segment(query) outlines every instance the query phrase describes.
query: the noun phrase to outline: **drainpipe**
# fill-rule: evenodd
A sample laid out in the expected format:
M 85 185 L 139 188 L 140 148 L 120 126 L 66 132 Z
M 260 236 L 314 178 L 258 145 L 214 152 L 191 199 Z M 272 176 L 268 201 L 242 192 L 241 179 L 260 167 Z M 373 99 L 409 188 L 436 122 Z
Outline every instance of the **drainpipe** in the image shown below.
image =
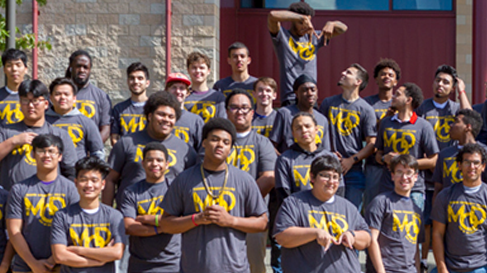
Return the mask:
M 7 31 L 9 32 L 9 36 L 7 39 L 7 44 L 6 49 L 10 49 L 11 48 L 15 49 L 15 43 L 16 31 L 15 33 L 16 27 L 16 1 L 14 0 L 7 0 L 6 5 L 6 17 Z
M 166 0 L 166 78 L 171 72 L 171 27 L 172 15 L 171 4 L 171 0 Z
M 36 0 L 33 0 L 32 11 L 33 32 L 35 39 L 35 44 L 33 50 L 33 65 L 32 63 L 33 69 L 33 79 L 37 79 L 38 77 L 38 66 L 37 68 L 38 62 L 38 49 L 37 45 L 38 39 L 38 17 L 39 13 L 38 8 L 38 4 Z

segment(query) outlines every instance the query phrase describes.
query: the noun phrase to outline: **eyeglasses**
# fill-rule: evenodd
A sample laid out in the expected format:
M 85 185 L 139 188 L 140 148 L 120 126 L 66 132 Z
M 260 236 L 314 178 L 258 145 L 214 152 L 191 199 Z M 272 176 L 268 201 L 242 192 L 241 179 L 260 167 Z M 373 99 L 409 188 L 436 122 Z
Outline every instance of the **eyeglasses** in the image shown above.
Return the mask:
M 394 172 L 394 174 L 396 177 L 406 177 L 404 178 L 409 179 L 413 177 L 416 173 L 417 172 L 411 171 L 404 172 L 402 171 L 398 171 Z
M 474 167 L 477 168 L 483 163 L 479 160 L 474 160 L 472 161 L 468 160 L 464 160 L 463 159 L 462 164 L 465 167 L 469 167 L 473 164 Z
M 324 173 L 326 174 L 323 174 L 319 173 L 318 176 L 323 180 L 330 182 L 330 181 L 333 182 L 339 182 L 339 177 L 340 179 L 339 175 L 335 175 Z
M 242 114 L 246 114 L 250 112 L 253 109 L 250 107 L 239 107 L 234 105 L 230 105 L 228 108 L 230 111 L 235 112 L 241 111 Z
M 45 150 L 41 149 L 37 149 L 36 148 L 35 153 L 40 156 L 45 155 L 55 156 L 59 154 L 59 151 L 55 149 L 49 149 Z
M 34 106 L 38 106 L 41 103 L 45 101 L 46 101 L 46 99 L 42 99 L 38 98 L 33 99 L 21 98 L 20 101 L 21 104 L 24 105 L 29 105 L 31 102 Z

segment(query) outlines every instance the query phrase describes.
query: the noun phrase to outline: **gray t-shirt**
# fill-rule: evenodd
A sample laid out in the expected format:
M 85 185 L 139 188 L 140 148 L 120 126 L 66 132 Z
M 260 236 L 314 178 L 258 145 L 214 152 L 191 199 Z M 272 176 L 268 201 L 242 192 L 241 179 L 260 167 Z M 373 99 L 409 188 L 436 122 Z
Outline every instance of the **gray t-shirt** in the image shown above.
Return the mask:
M 129 248 L 130 254 L 128 272 L 179 272 L 180 257 L 181 253 L 181 234 L 169 234 L 161 233 L 154 236 L 142 237 L 130 235 L 130 241 Z M 169 187 L 169 181 L 167 180 L 156 184 L 143 180 L 126 188 L 121 206 L 121 211 L 124 217 L 135 218 L 140 215 L 163 215 L 163 210 L 160 206 L 163 199 Z
M 2 188 L 0 188 L 0 260 L 2 260 L 5 252 L 6 245 L 8 240 L 6 232 L 7 229 L 6 224 L 6 218 L 5 220 L 7 201 L 9 192 Z
M 112 106 L 111 101 L 108 95 L 103 91 L 90 83 L 86 87 L 79 90 L 76 96 L 76 106 L 82 114 L 93 120 L 98 127 L 111 124 L 111 112 Z
M 108 159 L 108 162 L 111 168 L 120 174 L 120 182 L 116 196 L 117 207 L 121 204 L 121 199 L 125 188 L 141 180 L 145 179 L 146 175 L 141 163 L 143 159 L 143 150 L 146 144 L 153 141 L 157 141 L 149 136 L 146 130 L 130 134 L 121 138 L 114 146 Z M 171 134 L 165 140 L 161 142 L 167 148 L 169 155 L 169 171 L 165 176 L 171 181 L 180 173 L 184 170 L 195 164 L 197 160 L 197 155 L 193 148 L 188 145 L 178 138 Z
M 229 95 L 233 90 L 233 89 L 238 88 L 244 89 L 253 99 L 253 100 L 255 104 L 256 100 L 253 96 L 253 86 L 257 79 L 256 77 L 250 76 L 245 81 L 241 82 L 235 82 L 232 78 L 231 76 L 230 76 L 223 79 L 221 79 L 214 84 L 213 89 L 223 93 L 225 97 Z
M 130 98 L 126 100 L 115 105 L 113 109 L 113 118 L 111 122 L 111 134 L 117 134 L 123 136 L 129 133 L 133 133 L 139 131 L 144 130 L 146 123 L 146 118 L 143 110 L 145 103 L 134 103 Z
M 297 105 L 291 105 L 289 106 L 280 108 L 277 113 L 269 139 L 275 143 L 279 143 L 278 144 L 277 150 L 281 153 L 285 152 L 288 149 L 295 143 L 295 141 L 292 134 L 292 130 L 291 126 L 294 115 L 300 112 Z M 316 143 L 322 143 L 324 148 L 330 150 L 331 148 L 330 144 L 329 125 L 327 118 L 317 111 L 318 110 L 313 109 L 313 115 L 317 121 L 318 127 L 317 125 L 318 131 L 316 135 Z
M 285 29 L 281 26 L 279 32 L 275 36 L 271 34 L 274 49 L 279 65 L 280 79 L 279 83 L 280 91 L 280 99 L 281 103 L 287 100 L 295 99 L 295 94 L 293 91 L 293 85 L 296 78 L 303 74 L 307 74 L 317 81 L 317 52 L 324 44 L 324 35 L 319 39 L 313 35 L 311 35 L 311 42 L 308 34 L 300 37 L 293 36 L 289 30 Z M 317 31 L 317 35 L 321 35 L 321 31 Z
M 277 113 L 274 109 L 269 115 L 265 116 L 258 115 L 257 113 L 254 113 L 254 115 L 252 123 L 252 129 L 256 131 L 259 134 L 264 136 L 268 138 L 273 128 L 273 126 Z
M 49 239 L 50 231 L 53 218 L 56 212 L 74 203 L 78 202 L 79 196 L 74 183 L 64 177 L 59 176 L 53 181 L 48 184 L 39 180 L 35 174 L 29 178 L 14 185 L 9 193 L 6 218 L 9 219 L 20 219 L 23 221 L 22 226 L 22 234 L 31 252 L 35 259 L 48 259 L 51 255 L 51 251 Z M 29 267 L 17 253 L 14 258 L 13 271 L 25 272 L 30 271 Z
M 25 132 L 32 132 L 38 134 L 52 134 L 61 138 L 63 142 L 64 148 L 62 160 L 60 163 L 60 172 L 69 179 L 74 179 L 74 166 L 78 158 L 72 141 L 67 131 L 61 129 L 53 126 L 46 122 L 44 123 L 42 127 L 29 127 L 22 121 L 15 124 L 4 125 L 0 130 L 0 143 L 10 138 Z M 26 179 L 37 173 L 36 164 L 32 145 L 28 144 L 23 144 L 25 145 L 15 147 L 4 159 L 0 161 L 0 185 L 8 190 L 16 183 Z
M 204 122 L 201 117 L 186 110 L 182 110 L 182 114 L 175 124 L 173 131 L 173 134 L 179 138 L 187 143 L 197 151 L 198 151 L 201 145 L 202 141 L 202 133 Z
M 363 99 L 367 102 L 373 107 L 375 114 L 377 126 L 376 124 L 376 127 L 378 130 L 380 122 L 386 115 L 389 107 L 390 107 L 392 99 L 386 102 L 384 102 L 380 99 L 378 94 L 377 94 L 365 98 Z M 373 165 L 380 166 L 380 165 L 375 159 L 375 153 L 374 153 L 366 159 L 366 165 Z
M 0 123 L 7 124 L 11 124 L 16 123 L 23 120 L 24 116 L 21 111 L 18 92 L 12 92 L 7 91 L 6 87 L 2 87 L 0 90 Z
M 201 212 L 211 204 L 218 204 L 226 209 L 230 215 L 237 217 L 244 217 L 259 216 L 267 212 L 267 207 L 253 178 L 248 174 L 230 165 L 228 167 L 228 180 L 222 195 L 216 201 L 206 192 L 201 173 L 201 164 L 197 164 L 179 175 L 171 185 L 163 200 L 162 207 L 166 213 L 175 216 L 185 216 Z M 246 251 L 246 233 L 235 229 L 221 227 L 215 224 L 209 224 L 196 227 L 182 234 L 181 272 L 199 272 L 203 273 L 224 272 L 250 272 Z M 210 189 L 217 195 L 223 186 L 225 171 L 211 172 L 204 170 L 205 175 Z
M 334 202 L 323 202 L 319 200 L 312 194 L 311 190 L 308 190 L 296 193 L 285 199 L 276 217 L 273 236 L 291 227 L 298 227 L 327 229 L 328 232 L 337 239 L 345 232 L 349 230 L 356 231 L 362 230 L 371 233 L 365 221 L 352 203 L 341 197 L 334 195 Z M 332 244 L 329 249 L 325 252 L 323 247 L 314 240 L 306 244 L 293 248 L 281 248 L 282 255 L 281 258 L 283 272 L 305 272 L 309 273 L 330 272 L 360 272 L 360 265 L 357 254 L 352 250 L 342 245 L 336 245 Z
M 483 266 L 487 265 L 487 244 L 486 240 L 487 224 L 486 220 L 487 208 L 487 185 L 481 184 L 479 191 L 472 193 L 465 192 L 463 183 L 458 183 L 441 191 L 437 196 L 433 205 L 431 216 L 432 219 L 446 225 L 444 238 L 445 258 L 446 264 L 449 270 L 463 272 L 467 272 Z
M 209 91 L 203 92 L 199 92 L 193 91 L 185 100 L 184 105 L 185 109 L 193 113 L 198 115 L 202 118 L 205 123 L 209 121 L 212 117 L 219 117 L 226 118 L 225 101 L 225 97 L 223 94 L 212 89 L 207 90 Z
M 64 116 L 57 114 L 54 110 L 50 109 L 47 112 L 45 117 L 47 122 L 56 127 L 67 131 L 75 147 L 77 158 L 81 159 L 89 154 L 92 155 L 96 152 L 103 153 L 104 145 L 98 128 L 93 121 L 82 114 L 76 108 Z
M 360 98 L 352 102 L 346 101 L 340 94 L 324 99 L 320 107 L 320 112 L 327 117 L 330 122 L 330 128 L 332 143 L 332 147 L 341 154 L 343 158 L 348 158 L 358 153 L 364 146 L 363 144 L 367 137 L 376 137 L 376 121 L 374 109 L 364 99 Z M 352 169 L 357 170 L 362 170 L 362 163 L 361 161 L 354 164 Z
M 250 131 L 248 135 L 244 137 L 237 137 L 236 141 L 230 154 L 227 159 L 227 163 L 232 165 L 248 173 L 256 180 L 259 178 L 259 172 L 272 171 L 273 172 L 277 156 L 273 146 L 269 139 L 256 133 L 255 131 Z
M 424 158 L 439 153 L 438 146 L 433 128 L 426 120 L 414 114 L 409 122 L 399 122 L 396 118 L 396 116 L 384 118 L 381 122 L 376 141 L 375 147 L 379 150 L 386 154 L 390 152 L 395 152 L 401 154 L 409 154 L 418 159 Z M 381 182 L 382 186 L 380 191 L 392 191 L 394 188 L 390 172 L 384 164 Z M 425 188 L 424 171 L 419 171 L 418 178 L 412 190 L 414 192 L 424 192 Z
M 97 212 L 90 214 L 82 210 L 79 203 L 75 203 L 56 213 L 53 220 L 51 231 L 50 245 L 82 246 L 88 248 L 105 248 L 113 240 L 114 244 L 120 243 L 127 244 L 127 239 L 122 214 L 113 208 L 101 203 Z M 115 262 L 109 262 L 100 267 L 92 267 L 78 268 L 65 265 L 61 265 L 61 273 L 100 273 L 115 272 Z
M 405 273 L 416 272 L 415 261 L 415 256 L 417 244 L 424 241 L 424 232 L 421 209 L 415 205 L 411 198 L 401 196 L 394 192 L 388 192 L 379 195 L 372 200 L 365 212 L 365 219 L 370 228 L 379 230 L 378 242 L 381 252 L 382 260 L 386 272 L 401 272 Z M 368 272 L 377 272 L 368 256 L 366 266 Z
M 314 188 L 310 182 L 310 167 L 313 160 L 319 156 L 330 155 L 338 159 L 336 155 L 320 146 L 313 153 L 302 149 L 298 144 L 293 144 L 290 149 L 286 151 L 278 157 L 275 166 L 275 187 L 278 199 L 280 204 L 287 197 L 293 193 L 311 189 Z M 340 186 L 343 187 L 343 181 L 340 181 Z

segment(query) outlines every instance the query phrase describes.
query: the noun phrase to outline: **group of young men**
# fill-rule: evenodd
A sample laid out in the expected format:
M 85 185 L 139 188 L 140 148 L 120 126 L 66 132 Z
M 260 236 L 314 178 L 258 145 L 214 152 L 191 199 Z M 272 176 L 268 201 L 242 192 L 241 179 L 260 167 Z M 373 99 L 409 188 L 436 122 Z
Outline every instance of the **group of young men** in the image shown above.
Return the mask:
M 305 2 L 297 2 L 286 11 L 270 11 L 268 25 L 280 66 L 280 110 L 272 109 L 279 88 L 274 78 L 249 76 L 250 52 L 244 44 L 237 42 L 229 46 L 227 59 L 233 74 L 209 87 L 210 59 L 195 51 L 187 57 L 187 76 L 181 72 L 168 74 L 165 89 L 149 96 L 146 91 L 150 85 L 149 70 L 141 63 L 133 63 L 127 69 L 127 82 L 131 97 L 113 107 L 107 94 L 89 82 L 93 59 L 82 49 L 71 54 L 65 77 L 55 79 L 48 87 L 38 80 L 23 80 L 27 72 L 27 57 L 23 51 L 8 49 L 1 57 L 8 83 L 0 91 L 0 228 L 7 232 L 0 232 L 0 272 L 266 272 L 264 259 L 267 240 L 271 242 L 271 265 L 274 272 L 361 272 L 357 251 L 367 249 L 366 272 L 419 272 L 428 268 L 425 262 L 431 241 L 438 272 L 485 272 L 487 268 L 486 241 L 487 189 L 485 185 L 486 146 L 475 140 L 485 125 L 480 114 L 472 110 L 464 90 L 465 86 L 453 67 L 442 64 L 433 75 L 434 98 L 424 100 L 421 89 L 413 83 L 397 84 L 402 75 L 398 64 L 390 59 L 381 59 L 372 72 L 379 93 L 366 98 L 359 96 L 370 80 L 366 69 L 357 63 L 345 68 L 337 82 L 342 92 L 318 102 L 316 56 L 318 48 L 329 44 L 330 39 L 346 31 L 348 26 L 338 21 L 330 21 L 317 33 L 310 22 L 314 12 Z M 106 162 L 104 143 L 109 139 L 113 147 Z M 284 29 L 280 24 L 291 21 L 291 30 Z M 459 103 L 450 100 L 452 94 L 458 94 Z

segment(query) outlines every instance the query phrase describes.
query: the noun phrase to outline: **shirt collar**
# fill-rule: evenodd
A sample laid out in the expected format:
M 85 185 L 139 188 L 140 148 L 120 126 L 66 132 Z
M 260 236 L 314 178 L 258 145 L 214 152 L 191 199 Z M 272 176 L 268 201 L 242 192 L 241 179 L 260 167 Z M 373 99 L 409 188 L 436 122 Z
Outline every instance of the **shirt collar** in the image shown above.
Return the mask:
M 441 104 L 433 100 L 434 101 L 432 101 L 435 107 L 440 109 L 444 109 L 448 103 L 448 100 L 445 102 Z
M 391 119 L 393 122 L 394 120 L 400 123 L 403 123 L 408 122 L 412 124 L 415 124 L 418 118 L 415 112 L 413 112 L 412 116 L 408 119 L 403 121 L 398 118 L 398 114 L 396 113 Z
M 5 87 L 6 91 L 10 94 L 18 94 L 18 92 L 10 90 L 6 85 Z

